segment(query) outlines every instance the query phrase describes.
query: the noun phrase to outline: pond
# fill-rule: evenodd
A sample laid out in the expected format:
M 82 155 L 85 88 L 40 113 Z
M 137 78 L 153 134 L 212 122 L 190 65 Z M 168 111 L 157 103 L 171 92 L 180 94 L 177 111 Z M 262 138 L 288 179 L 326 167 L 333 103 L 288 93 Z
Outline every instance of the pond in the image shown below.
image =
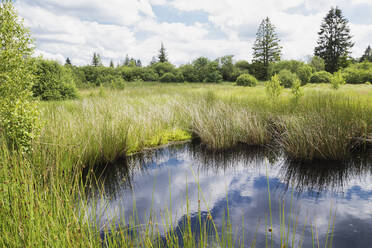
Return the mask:
M 280 218 L 284 208 L 285 224 L 291 218 L 290 231 L 295 222 L 298 226 L 295 237 L 295 247 L 302 239 L 303 247 L 312 247 L 312 223 L 314 234 L 316 229 L 320 243 L 324 245 L 329 224 L 334 225 L 333 236 L 333 247 L 370 247 L 372 240 L 372 158 L 367 156 L 356 156 L 352 160 L 341 163 L 336 162 L 301 164 L 291 162 L 281 153 L 258 148 L 241 147 L 227 152 L 210 152 L 201 145 L 190 142 L 147 151 L 118 162 L 109 166 L 99 173 L 99 181 L 103 182 L 103 191 L 100 198 L 93 199 L 95 212 L 95 217 L 102 230 L 110 223 L 131 219 L 134 207 L 138 223 L 147 223 L 150 219 L 162 222 L 165 212 L 170 215 L 174 227 L 182 227 L 188 204 L 189 212 L 196 231 L 199 222 L 198 211 L 200 211 L 204 222 L 209 210 L 217 227 L 220 228 L 226 220 L 227 209 L 234 232 L 240 233 L 238 239 L 243 231 L 248 246 L 256 236 L 256 247 L 265 247 L 265 236 L 267 232 L 270 206 L 268 184 L 269 183 L 274 239 L 274 246 L 278 247 L 280 231 Z M 301 239 L 304 225 L 304 238 Z

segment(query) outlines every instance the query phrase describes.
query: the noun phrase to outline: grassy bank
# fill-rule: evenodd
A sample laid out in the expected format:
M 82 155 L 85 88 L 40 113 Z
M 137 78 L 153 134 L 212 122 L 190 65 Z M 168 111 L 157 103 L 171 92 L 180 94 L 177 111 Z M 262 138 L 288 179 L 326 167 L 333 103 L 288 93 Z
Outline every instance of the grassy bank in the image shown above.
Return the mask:
M 40 139 L 35 141 L 32 154 L 26 156 L 9 152 L 4 145 L 0 152 L 0 188 L 0 215 L 2 236 L 0 246 L 9 247 L 101 247 L 101 241 L 97 231 L 85 217 L 88 213 L 84 207 L 85 197 L 83 192 L 82 169 L 100 163 L 111 162 L 122 156 L 136 152 L 148 147 L 154 147 L 171 142 L 198 137 L 211 149 L 228 149 L 240 143 L 252 145 L 279 145 L 290 157 L 300 160 L 342 160 L 349 156 L 351 151 L 360 146 L 361 139 L 372 133 L 372 86 L 343 86 L 337 91 L 332 90 L 329 85 L 306 86 L 304 90 L 304 97 L 295 102 L 289 90 L 283 92 L 282 96 L 275 102 L 266 97 L 263 86 L 252 88 L 239 87 L 228 84 L 167 84 L 145 83 L 134 84 L 128 83 L 123 91 L 113 91 L 106 89 L 94 89 L 81 92 L 79 100 L 41 103 L 40 109 L 42 114 L 43 127 Z M 149 243 L 151 236 L 143 236 Z M 78 205 L 80 210 L 76 211 Z

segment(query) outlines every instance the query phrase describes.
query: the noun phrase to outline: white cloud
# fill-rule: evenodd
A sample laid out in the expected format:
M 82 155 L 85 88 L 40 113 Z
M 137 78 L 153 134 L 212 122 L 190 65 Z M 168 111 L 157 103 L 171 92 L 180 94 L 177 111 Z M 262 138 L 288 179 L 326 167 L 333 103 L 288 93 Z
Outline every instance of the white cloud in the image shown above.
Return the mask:
M 186 1 L 180 0 L 167 1 L 163 0 L 112 0 L 108 1 L 90 0 L 68 0 L 64 1 L 52 0 L 19 0 L 14 3 L 21 16 L 25 19 L 25 23 L 31 30 L 36 41 L 37 52 L 48 58 L 57 59 L 63 62 L 65 57 L 71 57 L 73 62 L 77 64 L 88 64 L 94 51 L 100 53 L 106 64 L 111 59 L 117 62 L 123 59 L 126 54 L 141 59 L 145 65 L 159 50 L 160 42 L 164 42 L 170 59 L 173 63 L 179 64 L 186 63 L 199 56 L 206 56 L 212 58 L 229 54 L 234 54 L 236 59 L 251 59 L 252 47 L 258 26 L 263 18 L 269 16 L 276 27 L 283 47 L 283 59 L 299 59 L 312 54 L 317 38 L 317 34 L 321 21 L 331 6 L 350 7 L 352 2 L 344 0 L 332 0 L 325 3 L 321 0 L 308 1 L 304 0 L 253 0 L 248 2 L 244 0 L 190 0 Z M 186 14 L 192 11 L 202 11 L 207 17 L 209 23 L 191 22 L 194 24 L 186 24 L 169 11 L 169 22 L 159 22 L 153 10 L 154 5 L 166 7 L 171 6 Z M 351 22 L 351 29 L 356 44 L 352 51 L 354 56 L 360 56 L 368 44 L 372 39 L 371 24 L 359 24 Z M 353 4 L 367 3 L 367 0 L 352 0 Z

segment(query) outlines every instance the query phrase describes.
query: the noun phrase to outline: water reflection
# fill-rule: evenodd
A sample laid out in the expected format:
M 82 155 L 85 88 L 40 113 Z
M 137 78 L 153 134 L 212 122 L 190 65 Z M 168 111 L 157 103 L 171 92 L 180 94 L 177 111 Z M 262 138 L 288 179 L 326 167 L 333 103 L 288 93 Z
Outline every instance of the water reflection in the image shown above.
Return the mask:
M 133 215 L 133 201 L 135 201 L 139 222 L 145 223 L 153 211 L 152 218 L 160 220 L 162 211 L 166 208 L 170 209 L 175 226 L 183 226 L 187 199 L 195 229 L 198 222 L 196 214 L 199 208 L 205 218 L 209 209 L 218 227 L 224 222 L 223 217 L 226 213 L 226 200 L 228 200 L 231 222 L 235 228 L 242 228 L 242 219 L 244 218 L 245 239 L 252 241 L 258 220 L 264 224 L 265 214 L 269 212 L 267 185 L 267 178 L 270 183 L 272 204 L 274 231 L 279 228 L 278 214 L 280 205 L 284 202 L 285 206 L 289 206 L 293 192 L 295 200 L 293 209 L 299 217 L 299 226 L 304 224 L 307 216 L 311 216 L 312 221 L 317 224 L 320 239 L 324 241 L 328 223 L 330 207 L 337 210 L 334 243 L 334 247 L 367 247 L 372 241 L 372 196 L 371 157 L 359 156 L 352 160 L 341 164 L 326 164 L 316 163 L 299 165 L 285 159 L 282 154 L 260 148 L 239 147 L 228 152 L 212 152 L 205 149 L 200 144 L 188 143 L 150 151 L 128 158 L 108 167 L 99 173 L 99 181 L 103 183 L 104 199 L 96 199 L 97 218 L 102 226 L 113 220 L 128 218 Z M 266 228 L 262 223 L 257 234 L 257 247 L 264 246 Z M 303 248 L 311 245 L 311 230 L 306 228 Z M 285 214 L 289 217 L 289 207 L 285 207 Z M 296 243 L 301 238 L 297 236 Z M 199 186 L 203 195 L 198 190 Z

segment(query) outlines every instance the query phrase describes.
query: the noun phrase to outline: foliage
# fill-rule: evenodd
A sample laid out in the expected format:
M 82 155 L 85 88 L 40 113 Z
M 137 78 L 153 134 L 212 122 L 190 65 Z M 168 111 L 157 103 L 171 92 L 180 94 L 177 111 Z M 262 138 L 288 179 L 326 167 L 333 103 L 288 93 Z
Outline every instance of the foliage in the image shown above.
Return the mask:
M 241 74 L 245 73 L 250 74 L 252 73 L 252 69 L 251 66 L 248 61 L 244 60 L 239 60 L 241 61 L 237 61 L 234 66 L 238 70 L 239 74 Z
M 328 72 L 324 71 L 318 71 L 320 72 L 315 72 L 311 77 L 310 79 L 310 83 L 330 83 L 331 81 L 332 74 Z
M 168 62 L 159 62 L 154 64 L 150 67 L 158 73 L 159 77 L 162 77 L 165 73 L 174 72 L 175 70 L 175 66 Z
M 259 27 L 256 35 L 256 39 L 253 48 L 254 52 L 253 53 L 253 62 L 260 62 L 263 66 L 263 71 L 267 72 L 268 67 L 271 62 L 275 62 L 280 60 L 282 47 L 279 45 L 279 41 L 280 41 L 275 32 L 275 27 L 267 16 L 261 23 Z
M 268 98 L 274 102 L 275 101 L 278 99 L 283 89 L 283 87 L 281 84 L 281 82 L 278 75 L 277 74 L 273 76 L 272 76 L 270 80 L 265 83 L 265 90 L 268 97 Z
M 303 95 L 304 94 L 301 87 L 301 83 L 299 79 L 296 79 L 292 84 L 291 91 L 294 97 L 295 104 L 296 102 L 297 104 L 299 100 Z
M 317 43 L 314 54 L 324 59 L 325 63 L 325 68 L 327 72 L 333 73 L 337 71 L 341 66 L 341 60 L 347 57 L 349 53 L 349 50 L 355 45 L 351 41 L 352 36 L 350 34 L 350 30 L 348 26 L 348 20 L 342 16 L 342 11 L 338 7 L 334 8 L 332 7 L 322 22 L 320 30 L 318 34 L 319 36 Z
M 158 60 L 160 63 L 164 63 L 168 62 L 168 60 L 166 50 L 164 47 L 163 43 L 161 43 L 161 47 L 159 51 Z
M 71 66 L 72 65 L 71 61 L 69 57 L 67 57 L 65 63 L 65 65 L 70 65 Z
M 281 85 L 285 87 L 286 88 L 291 88 L 293 84 L 298 78 L 296 74 L 286 69 L 284 69 L 280 71 L 279 74 L 277 74 L 281 83 Z
M 39 115 L 36 104 L 33 102 L 31 89 L 34 79 L 32 72 L 34 68 L 34 62 L 30 57 L 33 51 L 32 46 L 32 40 L 29 32 L 18 19 L 18 17 L 11 1 L 1 1 L 0 4 L 0 142 L 4 138 L 10 148 L 14 148 L 23 151 L 30 151 L 32 141 L 38 133 L 39 127 Z
M 331 78 L 331 84 L 333 88 L 337 90 L 340 86 L 345 84 L 346 83 L 344 78 L 343 77 L 342 73 L 340 71 L 335 73 L 334 74 Z
M 200 57 L 193 61 L 192 66 L 193 64 L 195 74 L 198 82 L 221 82 L 222 80 L 222 76 L 219 70 L 218 63 L 219 62 L 214 61 L 210 61 L 208 58 L 204 57 Z
M 311 57 L 308 63 L 313 69 L 314 72 L 323 71 L 325 70 L 325 62 L 323 58 L 316 56 L 312 56 L 314 57 Z
M 236 84 L 240 86 L 256 86 L 257 84 L 257 79 L 253 76 L 249 74 L 243 74 L 239 76 L 236 81 Z
M 98 67 L 103 65 L 102 63 L 101 56 L 97 53 L 94 52 L 92 59 L 91 65 L 95 67 Z
M 232 60 L 233 56 L 234 55 L 229 55 L 217 59 L 220 69 L 222 77 L 224 81 L 228 81 L 232 82 L 236 81 L 236 80 L 239 75 L 239 70 L 234 65 Z
M 183 75 L 185 81 L 190 82 L 197 82 L 199 78 L 196 70 L 192 64 L 187 64 L 180 66 L 178 69 Z
M 71 70 L 67 67 L 64 67 L 54 61 L 49 61 L 41 59 L 37 59 L 35 75 L 36 78 L 35 83 L 32 88 L 33 96 L 38 97 L 42 100 L 57 100 L 72 99 L 77 97 L 77 93 L 73 79 Z
M 168 72 L 166 73 L 162 76 L 159 79 L 160 82 L 168 82 L 166 83 L 172 82 L 176 82 L 176 76 L 172 73 Z
M 359 62 L 367 61 L 372 62 L 372 50 L 370 46 L 369 44 L 365 51 L 361 58 L 360 58 Z
M 301 84 L 304 85 L 308 83 L 309 82 L 312 75 L 312 70 L 311 66 L 307 65 L 302 65 L 304 66 L 299 67 L 296 73 L 300 80 L 301 80 Z
M 354 64 L 342 70 L 342 74 L 346 82 L 346 83 L 355 84 L 362 84 L 368 81 L 372 81 L 372 63 L 367 61 L 365 61 L 361 63 Z
M 275 63 L 271 63 L 268 68 L 268 73 L 270 77 L 276 74 L 285 69 L 288 70 L 293 73 L 297 73 L 300 67 L 304 66 L 304 63 L 300 61 L 294 60 L 283 60 L 285 61 L 280 61 Z

